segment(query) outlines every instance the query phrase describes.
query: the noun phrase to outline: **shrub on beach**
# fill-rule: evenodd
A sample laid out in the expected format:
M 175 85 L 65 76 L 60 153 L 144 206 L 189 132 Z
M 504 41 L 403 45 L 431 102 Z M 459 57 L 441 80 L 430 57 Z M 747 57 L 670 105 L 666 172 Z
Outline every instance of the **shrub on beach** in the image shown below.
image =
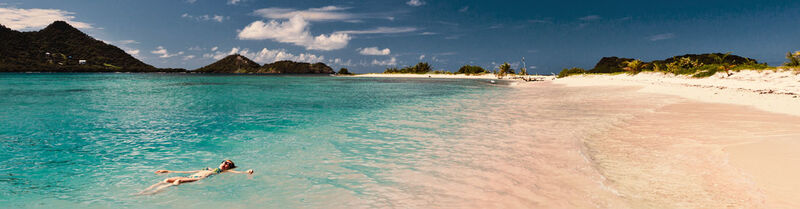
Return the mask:
M 457 73 L 462 74 L 477 74 L 486 73 L 489 71 L 487 71 L 483 68 L 479 66 L 465 65 L 464 64 L 457 72 Z
M 394 67 L 390 68 L 388 68 L 383 72 L 386 73 L 404 73 L 423 74 L 427 73 L 432 72 L 431 67 L 428 63 L 424 62 L 420 62 L 414 66 L 406 67 L 399 69 L 398 69 Z
M 347 68 L 341 68 L 337 73 L 337 74 L 342 75 L 351 75 L 352 73 L 351 74 Z
M 785 64 L 784 62 L 784 66 L 791 67 L 800 67 L 800 51 L 797 51 L 793 53 L 789 52 L 786 55 L 786 57 L 788 61 Z
M 566 77 L 575 74 L 583 74 L 587 73 L 587 71 L 581 68 L 580 68 L 574 67 L 576 68 L 565 68 L 559 73 L 557 77 L 560 78 Z
M 503 77 L 507 74 L 515 74 L 514 70 L 512 69 L 508 63 L 504 63 L 498 67 L 499 69 L 498 73 L 498 77 L 502 78 Z
M 641 60 L 635 59 L 637 60 L 627 61 L 623 62 L 624 66 L 623 68 L 624 70 L 634 74 L 641 72 L 642 68 L 646 66 L 647 64 L 642 62 Z

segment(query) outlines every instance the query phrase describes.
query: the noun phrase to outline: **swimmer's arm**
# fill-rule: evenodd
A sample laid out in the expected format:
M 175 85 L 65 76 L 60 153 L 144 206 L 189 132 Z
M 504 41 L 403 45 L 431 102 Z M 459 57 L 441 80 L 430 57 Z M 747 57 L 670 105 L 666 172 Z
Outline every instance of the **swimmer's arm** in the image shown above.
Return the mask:
M 157 173 L 196 173 L 201 171 L 203 170 L 187 171 L 178 171 L 162 170 L 158 170 L 154 172 Z
M 253 174 L 254 171 L 251 169 L 243 172 L 242 171 L 228 170 L 225 172 L 228 172 L 240 174 Z

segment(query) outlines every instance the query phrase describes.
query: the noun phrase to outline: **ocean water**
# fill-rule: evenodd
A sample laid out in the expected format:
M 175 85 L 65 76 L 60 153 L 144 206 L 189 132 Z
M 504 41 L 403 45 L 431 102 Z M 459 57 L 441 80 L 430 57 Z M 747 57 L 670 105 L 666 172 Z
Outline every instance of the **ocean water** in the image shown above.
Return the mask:
M 169 74 L 0 74 L 0 204 L 4 208 L 185 208 L 208 207 L 245 208 L 347 208 L 438 207 L 459 206 L 465 199 L 492 203 L 481 195 L 458 194 L 447 195 L 452 188 L 438 185 L 458 185 L 462 178 L 436 169 L 442 166 L 458 172 L 498 172 L 494 169 L 470 164 L 469 154 L 480 150 L 455 146 L 461 140 L 480 138 L 490 135 L 493 125 L 483 115 L 496 108 L 485 102 L 505 95 L 512 89 L 506 85 L 491 85 L 482 80 L 362 78 L 285 76 L 220 76 Z M 170 188 L 158 194 L 142 196 L 133 194 L 165 178 L 184 174 L 153 174 L 158 169 L 193 170 L 217 166 L 223 159 L 232 159 L 241 170 L 254 169 L 255 175 L 221 174 L 201 181 Z M 467 134 L 465 129 L 477 130 Z

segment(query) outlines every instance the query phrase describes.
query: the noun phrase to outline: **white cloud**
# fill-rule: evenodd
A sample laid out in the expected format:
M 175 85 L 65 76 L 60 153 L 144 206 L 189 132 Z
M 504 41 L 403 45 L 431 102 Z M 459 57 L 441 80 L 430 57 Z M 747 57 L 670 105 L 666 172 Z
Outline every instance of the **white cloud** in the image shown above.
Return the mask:
M 227 4 L 231 5 L 235 5 L 241 2 L 243 0 L 228 0 Z
M 347 61 L 343 61 L 343 60 L 339 58 L 336 58 L 328 61 L 331 62 L 335 65 L 344 66 L 354 66 L 354 63 L 353 65 L 352 60 L 348 59 Z
M 152 54 L 161 55 L 158 57 L 163 58 L 168 58 L 176 56 L 182 55 L 185 53 L 182 51 L 174 54 L 170 54 L 163 46 L 158 46 L 156 49 L 156 50 L 151 51 Z
M 425 58 L 427 56 L 423 54 L 419 56 L 419 60 L 421 60 Z
M 365 48 L 358 50 L 357 50 L 360 54 L 365 55 L 389 55 L 391 52 L 389 48 L 382 49 L 382 50 L 377 47 L 367 47 L 369 48 Z
M 411 27 L 378 27 L 378 28 L 367 30 L 353 30 L 341 31 L 337 31 L 337 33 L 354 34 L 380 34 L 397 33 L 401 33 L 412 32 L 417 30 L 417 28 Z
M 205 58 L 213 58 L 217 60 L 224 58 L 226 56 L 234 54 L 240 54 L 251 59 L 256 62 L 263 63 L 270 63 L 278 61 L 287 60 L 312 63 L 321 62 L 325 60 L 323 56 L 307 53 L 301 53 L 296 55 L 288 52 L 284 49 L 272 50 L 265 48 L 257 52 L 250 52 L 249 49 L 242 49 L 235 47 L 227 52 L 217 51 L 213 53 L 205 54 L 202 56 Z
M 129 49 L 131 50 L 127 50 L 126 52 L 131 55 L 135 55 L 133 56 L 139 55 L 140 50 L 136 49 Z
M 308 50 L 332 50 L 344 48 L 348 43 L 351 37 L 346 33 L 335 32 L 327 35 L 323 34 L 316 36 L 312 36 L 309 31 L 309 22 L 305 21 L 300 15 L 290 18 L 288 21 L 280 22 L 273 20 L 267 23 L 260 21 L 255 21 L 247 26 L 238 33 L 238 38 L 244 40 L 264 40 L 268 39 L 284 43 L 290 43 L 304 47 Z
M 30 30 L 44 27 L 59 19 L 67 22 L 74 27 L 84 29 L 93 28 L 92 24 L 77 21 L 73 21 L 75 13 L 56 9 L 28 9 L 6 8 L 0 8 L 0 23 L 11 29 L 18 30 Z
M 586 21 L 592 21 L 601 19 L 601 17 L 597 15 L 589 15 L 587 16 L 586 16 L 579 18 L 579 20 Z
M 333 6 L 325 6 L 327 7 L 316 8 L 312 8 L 305 10 L 300 10 L 285 8 L 267 8 L 256 10 L 255 9 L 254 14 L 270 19 L 290 19 L 296 16 L 300 16 L 307 21 L 351 21 L 357 19 L 357 16 L 349 13 L 341 12 L 350 8 L 348 8 Z
M 117 41 L 117 43 L 123 45 L 134 44 L 138 44 L 140 43 L 134 40 L 119 40 L 121 41 Z
M 216 46 L 213 47 L 209 50 L 214 51 L 215 51 L 219 48 Z
M 196 2 L 198 0 L 186 0 L 186 2 L 192 4 Z
M 194 47 L 190 47 L 186 50 L 193 51 L 200 51 L 204 49 L 199 46 L 192 46 Z
M 216 15 L 217 14 L 211 15 L 198 15 L 198 16 L 187 14 L 189 13 L 185 13 L 180 16 L 183 18 L 192 19 L 200 21 L 213 21 L 221 23 L 222 22 L 227 19 L 229 19 L 230 18 L 226 16 Z
M 661 34 L 658 34 L 650 36 L 647 38 L 651 41 L 655 41 L 671 39 L 675 37 L 675 34 L 673 33 L 665 33 Z
M 415 6 L 421 6 L 427 3 L 421 0 L 409 0 L 409 1 L 405 3 L 408 5 L 417 7 Z
M 463 12 L 461 13 L 466 12 L 469 10 L 469 6 L 466 6 L 462 7 L 460 10 L 459 8 L 459 12 Z
M 184 56 L 183 59 L 184 60 L 189 60 L 195 58 L 195 55 L 186 55 L 188 56 Z
M 376 60 L 376 59 L 372 61 L 373 66 L 374 65 L 389 66 L 395 66 L 397 65 L 397 61 L 395 57 L 391 57 L 390 59 L 384 60 Z

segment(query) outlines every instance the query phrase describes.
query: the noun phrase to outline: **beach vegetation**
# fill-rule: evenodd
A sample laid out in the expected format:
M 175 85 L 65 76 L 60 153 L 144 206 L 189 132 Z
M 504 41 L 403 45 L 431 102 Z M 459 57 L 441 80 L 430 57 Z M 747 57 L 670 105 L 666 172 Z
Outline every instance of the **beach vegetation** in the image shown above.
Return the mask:
M 468 65 L 464 65 L 456 72 L 459 74 L 468 74 L 466 75 L 473 74 L 481 74 L 489 72 L 483 68 L 479 66 Z
M 437 71 L 433 71 L 429 73 L 436 74 L 447 74 L 451 75 L 452 74 L 456 74 L 454 73 L 449 71 L 441 70 L 435 70 Z
M 340 68 L 340 70 L 336 73 L 339 75 L 351 75 L 354 73 L 348 72 L 350 71 L 346 68 Z
M 735 71 L 748 70 L 760 70 L 775 69 L 775 67 L 772 67 L 768 65 L 765 63 L 758 63 L 750 62 L 752 63 L 747 63 L 734 66 L 731 70 Z
M 503 63 L 498 67 L 499 69 L 497 76 L 500 78 L 504 77 L 506 75 L 511 74 L 515 74 L 513 68 L 512 70 L 510 64 L 506 63 Z
M 627 61 L 623 62 L 624 66 L 623 69 L 628 72 L 634 74 L 641 72 L 642 68 L 646 66 L 647 64 L 644 63 L 640 60 L 636 59 L 636 60 Z
M 383 72 L 385 73 L 396 73 L 417 74 L 423 74 L 431 72 L 432 70 L 431 66 L 427 63 L 425 62 L 421 62 L 413 66 L 405 67 L 404 67 L 400 69 L 396 68 L 397 67 L 388 68 Z
M 731 76 L 730 70 L 737 65 L 733 64 L 737 61 L 735 60 L 728 62 L 726 62 L 726 58 L 733 52 L 728 52 L 724 54 L 711 54 L 710 56 L 715 60 L 717 65 L 719 65 L 717 69 L 723 70 L 725 71 L 727 76 Z
M 793 53 L 791 52 L 787 52 L 786 56 L 787 62 L 783 64 L 785 65 L 783 66 L 790 67 L 800 67 L 800 51 L 797 51 Z
M 559 78 L 561 78 L 576 74 L 585 74 L 589 72 L 587 71 L 582 68 L 572 67 L 574 68 L 565 68 L 556 76 Z

